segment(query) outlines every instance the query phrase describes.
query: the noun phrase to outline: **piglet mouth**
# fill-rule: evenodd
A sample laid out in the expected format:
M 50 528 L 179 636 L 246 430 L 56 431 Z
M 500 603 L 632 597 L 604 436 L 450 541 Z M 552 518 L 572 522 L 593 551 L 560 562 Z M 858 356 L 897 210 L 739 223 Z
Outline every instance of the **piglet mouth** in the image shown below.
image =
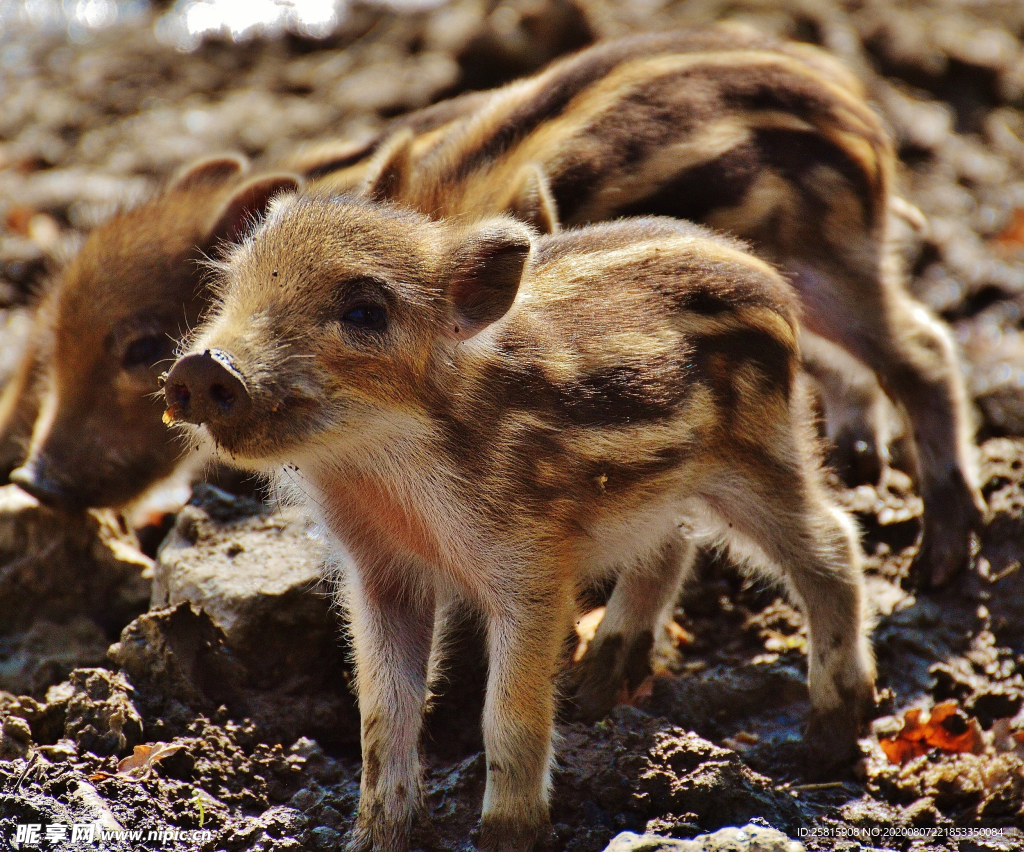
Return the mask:
M 236 367 L 230 353 L 217 349 L 209 349 L 202 352 L 186 355 L 178 360 L 164 378 L 164 394 L 167 407 L 163 417 L 165 423 L 188 423 L 208 426 L 215 432 L 222 429 L 230 431 L 243 423 L 252 410 L 252 399 L 244 376 Z

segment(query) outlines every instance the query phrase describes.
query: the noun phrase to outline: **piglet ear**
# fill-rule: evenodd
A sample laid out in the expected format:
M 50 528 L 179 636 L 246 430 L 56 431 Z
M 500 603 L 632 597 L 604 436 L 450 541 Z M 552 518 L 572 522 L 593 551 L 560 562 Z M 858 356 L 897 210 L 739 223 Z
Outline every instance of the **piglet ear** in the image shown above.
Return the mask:
M 219 186 L 232 178 L 245 172 L 249 165 L 245 158 L 239 155 L 217 157 L 201 160 L 187 166 L 172 179 L 169 185 L 170 190 L 183 191 L 202 187 L 207 188 Z
M 560 225 L 557 204 L 552 194 L 546 173 L 538 164 L 530 164 L 522 169 L 509 211 L 515 217 L 532 225 L 541 232 L 547 234 L 559 233 Z
M 527 226 L 510 219 L 499 219 L 484 224 L 472 232 L 455 251 L 449 293 L 453 311 L 447 335 L 458 340 L 469 339 L 505 315 L 514 303 L 531 247 L 532 232 Z
M 410 169 L 413 138 L 412 130 L 404 129 L 392 136 L 373 157 L 368 167 L 368 173 L 364 184 L 363 193 L 369 200 L 376 202 L 392 201 L 400 197 Z
M 224 240 L 232 243 L 239 242 L 250 227 L 264 215 L 274 197 L 282 193 L 293 192 L 299 188 L 299 180 L 293 175 L 280 174 L 256 178 L 242 185 L 224 205 L 210 233 L 211 241 Z

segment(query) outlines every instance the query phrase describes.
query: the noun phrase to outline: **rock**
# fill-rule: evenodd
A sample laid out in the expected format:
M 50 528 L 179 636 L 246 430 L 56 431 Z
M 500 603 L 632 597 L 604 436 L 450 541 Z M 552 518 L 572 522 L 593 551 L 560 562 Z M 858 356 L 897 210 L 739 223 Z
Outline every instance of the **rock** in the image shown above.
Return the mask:
M 771 828 L 753 824 L 749 824 L 741 828 L 726 827 L 711 834 L 701 835 L 689 840 L 672 839 L 649 834 L 641 836 L 631 832 L 624 832 L 615 837 L 603 852 L 803 852 L 804 845 L 791 839 L 781 832 Z
M 315 849 L 322 850 L 333 850 L 339 848 L 342 838 L 341 833 L 334 829 L 327 826 L 318 826 L 310 832 L 312 842 Z
M 590 728 L 574 725 L 565 732 L 560 757 L 561 770 L 555 784 L 553 823 L 568 821 L 568 813 L 590 808 L 595 816 L 590 822 L 602 822 L 602 815 L 629 813 L 643 827 L 648 820 L 691 823 L 707 830 L 744 823 L 757 816 L 788 830 L 799 825 L 798 806 L 786 792 L 778 790 L 769 779 L 747 767 L 736 753 L 629 706 L 619 706 L 606 721 Z
M 149 737 L 167 740 L 182 733 L 197 715 L 226 715 L 234 719 L 251 719 L 258 724 L 266 742 L 293 742 L 304 733 L 330 744 L 359 742 L 359 727 L 354 696 L 349 692 L 343 652 L 336 644 L 325 648 L 318 665 L 306 655 L 310 651 L 297 640 L 294 669 L 286 669 L 282 646 L 267 645 L 281 667 L 277 681 L 269 680 L 256 655 L 243 662 L 231 649 L 225 635 L 206 612 L 187 604 L 148 612 L 124 628 L 120 641 L 109 648 L 109 659 L 123 668 L 139 691 L 145 717 L 155 719 Z
M 49 686 L 65 679 L 73 669 L 85 666 L 99 666 L 105 662 L 109 640 L 94 620 L 82 616 L 75 616 L 66 624 L 58 624 L 45 619 L 36 620 L 28 630 L 11 637 L 0 638 L 0 687 L 16 694 L 42 697 Z
M 189 604 L 206 612 L 224 635 L 228 646 L 258 682 L 277 687 L 321 670 L 330 660 L 339 660 L 338 643 L 339 627 L 329 598 L 320 587 L 325 550 L 298 512 L 273 513 L 252 499 L 235 498 L 209 485 L 197 490 L 197 498 L 178 515 L 177 523 L 159 551 L 153 582 L 152 608 Z
M 176 607 L 148 612 L 131 622 L 122 632 L 119 642 L 112 645 L 108 652 L 110 660 L 122 668 L 139 688 L 185 707 L 209 713 L 233 693 L 245 676 L 241 667 L 225 647 L 224 634 L 212 621 L 206 612 L 181 604 Z
M 0 724 L 0 760 L 12 760 L 26 757 L 32 738 L 29 724 L 22 718 L 15 716 L 6 716 Z
M 142 720 L 132 701 L 133 688 L 122 675 L 103 669 L 80 669 L 72 672 L 70 680 L 74 690 L 67 704 L 65 727 L 65 737 L 76 742 L 80 751 L 90 751 L 98 756 L 122 755 L 142 741 Z
M 28 629 L 34 620 L 41 618 L 57 623 L 66 623 L 77 616 L 89 617 L 104 630 L 116 631 L 138 613 L 145 610 L 153 562 L 139 550 L 134 535 L 123 527 L 117 515 L 109 510 L 94 510 L 78 515 L 60 513 L 41 506 L 37 500 L 13 485 L 0 487 L 0 602 L 0 637 Z

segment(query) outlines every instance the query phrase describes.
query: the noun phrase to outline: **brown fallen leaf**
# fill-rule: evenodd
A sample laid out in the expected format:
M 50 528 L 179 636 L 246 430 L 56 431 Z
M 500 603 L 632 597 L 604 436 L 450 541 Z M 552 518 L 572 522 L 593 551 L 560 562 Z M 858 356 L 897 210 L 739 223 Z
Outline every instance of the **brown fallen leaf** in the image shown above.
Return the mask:
M 692 644 L 694 640 L 694 636 L 674 620 L 669 620 L 665 626 L 665 629 L 668 634 L 673 647 Z
M 5 229 L 12 233 L 22 236 L 28 236 L 30 222 L 36 211 L 31 208 L 24 205 L 12 205 L 8 210 L 4 218 L 4 225 Z
M 578 639 L 577 646 L 572 658 L 573 664 L 581 661 L 594 637 L 606 611 L 605 607 L 601 606 L 584 614 L 576 623 L 575 629 Z
M 997 250 L 1004 254 L 1013 254 L 1024 248 L 1024 208 L 1018 208 L 1013 211 L 1011 220 L 1005 228 L 991 240 Z
M 911 708 L 905 712 L 901 731 L 893 737 L 880 739 L 879 744 L 891 763 L 901 765 L 936 748 L 948 753 L 980 753 L 984 744 L 978 720 L 966 716 L 952 700 L 937 704 L 926 717 L 920 708 Z
M 168 757 L 181 749 L 182 745 L 169 745 L 165 743 L 155 743 L 135 746 L 133 754 L 121 760 L 118 764 L 117 775 L 138 778 L 145 777 L 152 769 L 155 763 Z

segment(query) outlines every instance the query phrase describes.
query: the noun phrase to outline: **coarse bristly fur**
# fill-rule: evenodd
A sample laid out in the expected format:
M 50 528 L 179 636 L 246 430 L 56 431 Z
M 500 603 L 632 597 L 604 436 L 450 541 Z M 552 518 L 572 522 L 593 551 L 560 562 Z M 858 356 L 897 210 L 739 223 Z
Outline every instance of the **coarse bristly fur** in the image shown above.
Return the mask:
M 389 205 L 306 193 L 274 202 L 266 222 L 227 259 L 220 302 L 167 376 L 168 418 L 201 424 L 236 463 L 296 482 L 339 553 L 355 651 L 363 746 L 362 798 L 350 850 L 405 851 L 419 796 L 419 737 L 430 674 L 437 666 L 446 613 L 456 600 L 473 604 L 485 618 L 490 664 L 483 723 L 488 767 L 479 847 L 488 852 L 529 850 L 548 820 L 555 670 L 572 625 L 579 586 L 613 576 L 617 580 L 602 626 L 578 670 L 577 701 L 596 715 L 608 709 L 621 685 L 639 674 L 700 539 L 725 544 L 751 568 L 785 582 L 810 621 L 811 750 L 821 761 L 848 760 L 873 697 L 874 666 L 864 631 L 859 547 L 852 523 L 826 491 L 812 437 L 799 359 L 797 308 L 791 288 L 775 271 L 728 239 L 671 219 L 634 219 L 542 236 L 509 217 L 436 221 Z
M 414 127 L 402 128 L 377 148 L 369 164 L 324 178 L 335 189 L 360 178 L 369 197 L 398 201 L 432 217 L 485 216 L 508 211 L 545 230 L 632 215 L 669 215 L 703 223 L 750 241 L 757 255 L 776 264 L 794 281 L 801 298 L 805 330 L 838 344 L 873 370 L 889 397 L 904 410 L 912 426 L 924 513 L 924 531 L 912 573 L 920 585 L 942 585 L 969 564 L 971 532 L 981 524 L 986 509 L 977 483 L 969 406 L 950 330 L 907 294 L 890 239 L 895 217 L 910 207 L 893 195 L 894 154 L 890 140 L 855 79 L 832 58 L 812 47 L 782 43 L 739 27 L 715 27 L 690 32 L 637 36 L 601 45 L 557 63 L 543 73 L 496 91 L 484 105 L 440 131 L 416 133 Z M 827 350 L 817 345 L 809 367 L 827 386 L 842 385 L 843 367 L 822 357 Z M 877 444 L 869 429 L 856 437 Z
M 486 216 L 508 211 L 545 230 L 628 214 L 670 214 L 734 232 L 794 278 L 804 302 L 805 325 L 840 344 L 875 370 L 892 399 L 906 410 L 916 436 L 926 525 L 914 572 L 922 585 L 944 583 L 968 562 L 970 535 L 984 508 L 976 484 L 965 395 L 949 331 L 904 293 L 886 232 L 899 201 L 891 191 L 892 149 L 853 76 L 830 56 L 809 46 L 782 42 L 737 25 L 718 26 L 610 41 L 558 62 L 539 75 L 494 91 L 470 93 L 398 119 L 389 135 L 309 148 L 282 164 L 289 173 L 245 177 L 242 159 L 220 157 L 189 167 L 154 200 L 119 214 L 93 232 L 46 302 L 39 338 L 0 400 L 0 440 L 16 459 L 28 443 L 28 458 L 14 478 L 42 499 L 60 505 L 124 505 L 173 469 L 179 452 L 151 398 L 165 357 L 212 298 L 197 260 L 236 236 L 247 215 L 259 215 L 272 193 L 294 187 L 299 177 L 330 188 L 362 186 L 374 196 L 395 198 L 430 215 Z M 869 417 L 839 417 L 849 371 L 817 345 L 806 366 L 827 390 L 829 424 L 876 459 L 884 444 Z M 872 381 L 858 385 L 863 410 L 874 409 Z

